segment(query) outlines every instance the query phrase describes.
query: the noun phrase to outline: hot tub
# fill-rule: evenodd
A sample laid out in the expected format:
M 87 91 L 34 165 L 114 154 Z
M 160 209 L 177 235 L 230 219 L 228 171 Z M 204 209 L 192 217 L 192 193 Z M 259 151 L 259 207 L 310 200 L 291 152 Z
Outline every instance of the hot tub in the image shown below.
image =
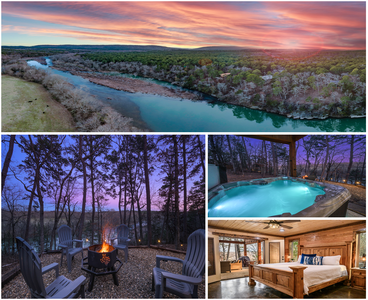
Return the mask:
M 288 177 L 276 177 L 246 181 L 242 181 L 223 184 L 214 188 L 209 191 L 208 217 L 269 217 L 273 216 L 282 217 L 344 217 L 346 213 L 348 201 L 351 196 L 350 192 L 346 188 L 336 185 L 296 178 Z

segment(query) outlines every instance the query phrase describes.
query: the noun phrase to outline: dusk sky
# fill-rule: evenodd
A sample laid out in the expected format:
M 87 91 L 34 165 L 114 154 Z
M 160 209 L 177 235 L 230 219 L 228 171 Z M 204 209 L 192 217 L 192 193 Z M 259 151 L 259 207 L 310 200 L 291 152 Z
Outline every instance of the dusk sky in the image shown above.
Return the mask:
M 159 195 L 159 190 L 163 183 L 162 179 L 165 175 L 161 174 L 161 162 L 155 161 L 148 165 L 153 169 L 150 175 L 150 185 L 152 206 L 151 209 L 155 211 L 160 210 L 164 200 Z M 23 163 L 23 161 L 26 157 L 26 154 L 22 152 L 19 146 L 15 144 L 10 166 L 13 170 L 17 170 L 17 166 Z M 76 195 L 75 199 L 79 204 L 78 208 L 80 208 L 82 204 L 83 189 L 82 182 L 82 178 L 77 182 L 76 189 Z M 9 136 L 3 136 L 1 159 L 1 165 L 3 165 L 8 149 Z M 118 210 L 118 198 L 115 199 L 104 193 L 107 200 L 106 207 L 108 209 Z M 15 179 L 10 169 L 6 181 L 6 185 L 13 186 L 17 186 L 21 189 L 23 189 L 22 185 Z M 200 176 L 198 174 L 193 177 L 187 179 L 187 187 L 188 195 L 191 188 L 192 188 L 195 181 L 199 180 Z M 53 210 L 54 206 L 52 201 L 45 194 L 45 210 Z M 90 184 L 88 184 L 87 193 L 87 210 L 90 210 L 91 202 L 91 191 Z M 72 145 L 74 142 L 71 137 L 67 135 L 64 141 L 63 145 Z M 25 179 L 26 173 L 17 171 L 19 179 L 25 180 L 29 186 L 29 182 Z M 141 204 L 146 202 L 145 190 L 143 190 L 141 198 Z M 168 147 L 159 142 L 157 145 L 160 150 L 165 149 Z M 28 204 L 29 200 L 28 195 L 30 194 L 25 193 L 25 198 L 24 203 Z M 201 142 L 205 144 L 205 139 L 204 135 L 200 135 Z M 180 204 L 182 207 L 183 195 L 181 191 L 180 196 Z M 15 136 L 18 142 L 20 140 L 19 136 Z M 70 166 L 64 170 L 65 171 L 69 170 Z M 151 155 L 155 156 L 159 155 L 156 153 Z M 188 172 L 190 172 L 192 168 L 188 168 Z M 116 146 L 112 144 L 114 148 L 116 151 Z M 8 142 L 4 142 L 5 139 Z M 146 208 L 143 209 L 145 212 Z M 35 138 L 33 138 L 34 142 Z M 129 204 L 128 207 L 130 209 Z
M 247 48 L 282 49 L 335 49 L 348 50 L 365 49 L 366 41 L 366 2 L 2 2 L 2 45 L 19 45 L 28 46 L 44 44 L 106 44 L 155 45 L 185 48 L 194 48 L 208 46 L 237 46 Z

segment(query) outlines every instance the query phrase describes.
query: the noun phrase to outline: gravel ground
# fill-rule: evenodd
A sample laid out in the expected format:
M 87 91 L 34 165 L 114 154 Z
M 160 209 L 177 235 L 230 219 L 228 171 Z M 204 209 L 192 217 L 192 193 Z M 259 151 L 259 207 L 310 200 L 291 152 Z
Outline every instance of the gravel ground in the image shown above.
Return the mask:
M 122 299 L 137 298 L 154 298 L 154 293 L 151 289 L 151 285 L 152 271 L 155 266 L 155 259 L 156 255 L 172 256 L 184 259 L 185 255 L 167 251 L 145 248 L 133 248 L 129 250 L 129 259 L 127 263 L 124 263 L 118 273 L 119 282 L 119 286 L 115 286 L 111 275 L 95 277 L 94 286 L 92 292 L 87 291 L 89 279 L 89 274 L 80 268 L 80 264 L 81 254 L 76 255 L 72 265 L 72 272 L 68 274 L 65 257 L 63 260 L 63 265 L 60 269 L 60 275 L 63 275 L 69 279 L 73 280 L 82 275 L 87 278 L 85 284 L 86 294 L 86 298 L 118 298 Z M 30 298 L 30 293 L 21 273 L 9 283 L 2 288 L 2 298 Z M 161 268 L 174 273 L 180 274 L 182 264 L 173 262 L 161 262 Z M 57 261 L 60 265 L 60 254 L 44 254 L 42 260 L 42 265 L 46 266 Z M 51 271 L 43 276 L 45 286 L 49 285 L 55 278 L 55 272 Z M 205 283 L 204 278 L 199 288 L 199 298 L 205 298 Z M 165 293 L 163 298 L 178 298 L 171 294 Z M 119 254 L 119 258 L 124 261 L 123 254 Z M 87 250 L 84 250 L 84 256 L 87 257 Z

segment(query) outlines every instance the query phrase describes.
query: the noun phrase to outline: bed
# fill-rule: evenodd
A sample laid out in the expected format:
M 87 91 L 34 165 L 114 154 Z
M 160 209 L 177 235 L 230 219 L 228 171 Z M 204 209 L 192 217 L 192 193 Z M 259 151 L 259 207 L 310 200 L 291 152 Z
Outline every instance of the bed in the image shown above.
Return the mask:
M 313 247 L 306 247 L 300 246 L 301 254 L 316 254 L 319 256 L 328 256 L 341 255 L 340 261 L 340 265 L 304 265 L 296 262 L 292 263 L 267 264 L 255 265 L 252 261 L 249 270 L 249 285 L 254 286 L 257 281 L 295 298 L 301 298 L 305 295 L 342 281 L 348 282 L 350 270 L 349 264 L 350 260 L 351 243 L 344 244 L 346 245 Z

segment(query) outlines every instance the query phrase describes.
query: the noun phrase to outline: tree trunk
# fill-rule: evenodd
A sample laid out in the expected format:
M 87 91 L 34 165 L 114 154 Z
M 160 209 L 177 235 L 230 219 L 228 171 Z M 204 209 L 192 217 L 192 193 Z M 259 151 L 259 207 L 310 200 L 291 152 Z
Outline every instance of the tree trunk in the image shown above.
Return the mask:
M 200 137 L 201 136 L 197 135 L 198 144 L 200 155 L 200 159 L 203 172 L 204 176 L 205 174 L 205 161 L 204 163 L 205 159 L 204 154 L 202 150 L 201 144 Z
M 37 190 L 40 207 L 40 251 L 41 255 L 43 254 L 44 250 L 44 205 L 43 198 L 41 192 L 39 176 L 36 177 L 38 178 L 37 185 Z
M 360 179 L 361 184 L 363 181 L 364 172 L 366 161 L 366 155 L 364 152 L 364 159 L 361 172 Z
M 184 200 L 183 198 L 184 203 L 184 207 L 183 226 L 183 240 L 186 241 L 187 239 L 187 170 L 186 151 L 186 136 L 184 135 L 182 136 L 183 140 L 183 177 L 184 183 L 183 181 L 184 196 Z
M 350 144 L 350 155 L 348 168 L 345 176 L 346 178 L 346 182 L 349 183 L 349 178 L 351 170 L 352 164 L 353 164 L 354 150 L 354 142 L 355 136 L 353 135 L 351 135 Z
M 242 136 L 242 140 L 245 153 L 247 165 L 247 168 L 250 172 L 251 167 L 250 166 L 250 159 L 248 154 L 247 149 L 245 142 L 245 138 L 243 137 Z
M 230 153 L 230 157 L 233 168 L 233 171 L 235 175 L 236 170 L 234 161 L 232 148 L 231 145 L 229 135 L 226 135 L 229 149 Z
M 277 176 L 278 172 L 277 159 L 277 157 L 274 144 L 275 143 L 271 142 L 272 151 L 273 159 L 273 175 L 276 176 Z
M 268 174 L 268 170 L 269 171 L 267 167 L 268 167 L 268 163 L 267 152 L 266 142 L 264 140 L 264 145 L 265 161 L 265 173 Z
M 148 162 L 148 158 L 147 141 L 147 137 L 148 136 L 144 135 L 144 163 L 145 183 L 146 196 L 147 210 L 147 243 L 148 247 L 150 247 L 152 236 L 151 237 L 152 232 L 151 223 L 151 208 L 150 187 L 149 177 Z
M 35 193 L 35 191 L 37 183 L 36 183 L 38 179 L 36 178 L 37 174 L 35 177 L 33 186 L 28 207 L 27 218 L 26 224 L 25 237 L 24 239 L 28 242 L 29 242 L 29 232 L 31 217 L 32 208 L 33 200 Z
M 2 192 L 5 185 L 5 182 L 7 175 L 13 152 L 15 139 L 15 135 L 11 135 L 10 138 L 9 145 L 9 149 L 7 153 L 3 164 L 2 172 L 1 187 Z
M 321 180 L 325 180 L 326 179 L 326 175 L 325 173 L 327 165 L 327 163 L 329 155 L 329 137 L 330 136 L 326 135 L 326 151 L 325 162 L 324 162 L 322 171 L 321 176 Z
M 178 251 L 180 244 L 180 221 L 179 200 L 179 172 L 178 151 L 178 145 L 177 136 L 175 135 L 173 136 L 174 146 L 174 153 L 175 163 L 174 161 L 175 169 L 175 183 L 174 181 L 175 187 L 175 209 L 176 227 L 176 231 L 175 246 Z
M 79 229 L 77 237 L 80 240 L 82 240 L 82 236 L 84 227 L 85 214 L 87 191 L 87 180 L 86 169 L 86 165 L 85 161 L 83 157 L 83 136 L 79 135 L 79 157 L 81 161 L 82 165 L 83 177 L 83 191 L 82 210 L 80 220 Z

